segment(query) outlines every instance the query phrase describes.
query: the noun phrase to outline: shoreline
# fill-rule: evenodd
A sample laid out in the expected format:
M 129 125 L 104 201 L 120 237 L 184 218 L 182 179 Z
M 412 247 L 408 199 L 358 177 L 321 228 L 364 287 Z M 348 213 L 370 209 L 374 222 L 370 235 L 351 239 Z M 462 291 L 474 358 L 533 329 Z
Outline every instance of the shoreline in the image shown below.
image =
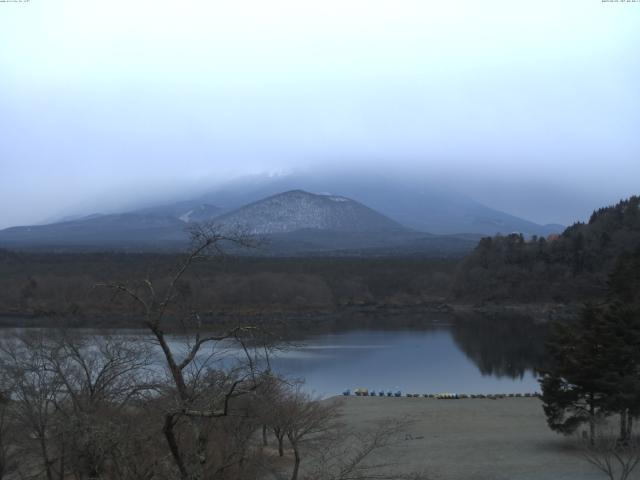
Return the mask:
M 231 325 L 249 320 L 262 325 L 288 324 L 303 328 L 317 326 L 325 323 L 339 325 L 347 328 L 365 325 L 370 328 L 377 323 L 385 327 L 397 322 L 398 326 L 416 326 L 420 324 L 447 325 L 459 320 L 469 321 L 476 317 L 482 317 L 487 320 L 498 319 L 505 316 L 526 317 L 537 322 L 545 322 L 573 318 L 579 310 L 579 304 L 532 303 L 528 304 L 482 304 L 435 302 L 424 303 L 404 305 L 380 304 L 347 305 L 332 309 L 315 310 L 305 309 L 295 310 L 271 308 L 244 310 L 223 309 L 213 312 L 208 312 L 203 315 L 204 325 Z M 80 314 L 72 315 L 53 312 L 0 312 L 0 328 L 42 328 L 51 327 L 108 329 L 112 328 L 135 329 L 141 325 L 141 319 L 135 315 L 111 314 Z

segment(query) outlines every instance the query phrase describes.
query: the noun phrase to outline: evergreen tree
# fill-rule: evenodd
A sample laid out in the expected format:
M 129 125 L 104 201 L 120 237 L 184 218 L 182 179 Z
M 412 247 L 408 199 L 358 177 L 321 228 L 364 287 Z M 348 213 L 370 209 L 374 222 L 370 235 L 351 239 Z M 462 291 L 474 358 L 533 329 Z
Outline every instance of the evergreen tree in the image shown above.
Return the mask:
M 616 265 L 609 277 L 608 285 L 609 287 L 609 302 L 621 302 L 637 310 L 640 310 L 640 246 L 632 253 L 628 253 L 620 255 L 617 260 Z
M 631 436 L 633 419 L 640 415 L 640 267 L 640 248 L 634 254 L 621 257 L 609 280 L 609 292 L 606 305 L 602 308 L 586 306 L 577 322 L 555 325 L 547 345 L 549 368 L 542 372 L 541 382 L 543 405 L 549 426 L 554 430 L 566 434 L 572 433 L 583 423 L 590 423 L 590 437 L 593 442 L 595 431 L 595 421 L 598 416 L 618 414 L 620 418 L 619 442 L 626 444 Z
M 640 247 L 631 254 L 621 255 L 609 279 L 608 307 L 604 316 L 606 327 L 604 342 L 609 345 L 607 374 L 604 378 L 603 389 L 607 389 L 607 410 L 620 414 L 620 442 L 627 443 L 631 435 L 633 418 L 640 415 Z
M 602 316 L 603 328 L 600 341 L 606 348 L 606 359 L 604 367 L 604 372 L 600 379 L 600 388 L 604 396 L 604 408 L 607 412 L 620 414 L 620 429 L 619 440 L 625 445 L 628 441 L 631 434 L 633 418 L 640 414 L 640 318 L 636 309 L 620 302 L 615 302 L 609 306 Z
M 547 352 L 549 359 L 549 367 L 541 372 L 541 383 L 543 407 L 549 427 L 553 430 L 567 435 L 573 433 L 582 424 L 589 424 L 590 442 L 594 442 L 596 420 L 604 411 L 605 398 L 600 389 L 601 384 L 600 379 L 605 356 L 604 347 L 596 340 L 601 332 L 600 312 L 594 307 L 587 305 L 577 323 L 567 324 L 559 323 L 555 325 L 547 345 Z

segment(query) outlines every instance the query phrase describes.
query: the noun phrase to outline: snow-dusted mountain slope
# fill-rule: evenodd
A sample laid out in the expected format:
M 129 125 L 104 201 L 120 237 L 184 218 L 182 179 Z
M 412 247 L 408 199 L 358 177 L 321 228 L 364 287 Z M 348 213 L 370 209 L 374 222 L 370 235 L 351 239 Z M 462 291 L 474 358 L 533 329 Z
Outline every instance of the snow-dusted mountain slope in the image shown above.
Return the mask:
M 414 230 L 442 235 L 465 233 L 488 235 L 522 232 L 525 236 L 534 235 L 545 236 L 551 233 L 559 233 L 565 229 L 560 225 L 542 225 L 487 207 L 464 195 L 440 185 L 421 175 L 410 176 L 392 173 L 381 174 L 364 170 L 352 171 L 317 171 L 274 176 L 258 175 L 243 177 L 219 186 L 196 199 L 201 203 L 210 203 L 230 210 L 271 195 L 294 189 L 300 189 L 312 192 L 330 192 L 351 198 Z
M 300 190 L 292 190 L 259 200 L 220 216 L 219 209 L 203 202 L 183 202 L 118 214 L 94 215 L 69 221 L 37 226 L 14 227 L 0 231 L 0 248 L 37 249 L 67 251 L 73 250 L 184 251 L 188 246 L 189 237 L 188 230 L 194 222 L 213 222 L 223 229 L 236 229 L 263 237 L 268 240 L 257 249 L 250 252 L 236 251 L 240 253 L 292 256 L 309 254 L 386 255 L 423 254 L 437 256 L 461 255 L 471 250 L 478 240 L 436 236 L 411 230 L 370 208 L 347 197 L 336 195 L 313 194 Z
M 194 201 L 184 201 L 171 204 L 147 208 L 135 211 L 134 213 L 157 216 L 163 216 L 176 218 L 186 223 L 195 223 L 210 222 L 221 214 L 223 210 L 217 206 L 206 203 L 202 203 Z
M 218 217 L 216 223 L 232 229 L 237 228 L 253 234 L 279 234 L 293 232 L 304 229 L 313 229 L 337 232 L 405 232 L 407 228 L 362 204 L 342 196 L 314 194 L 300 190 L 292 190 L 260 200 Z

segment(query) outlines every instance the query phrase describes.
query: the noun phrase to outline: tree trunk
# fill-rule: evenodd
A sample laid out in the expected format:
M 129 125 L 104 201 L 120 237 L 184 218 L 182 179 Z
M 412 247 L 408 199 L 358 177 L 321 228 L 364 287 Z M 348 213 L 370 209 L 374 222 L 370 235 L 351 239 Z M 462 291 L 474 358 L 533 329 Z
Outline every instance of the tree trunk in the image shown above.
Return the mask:
M 45 430 L 39 432 L 39 437 L 41 452 L 45 469 L 47 480 L 53 480 L 53 473 L 51 467 L 51 463 L 48 457 L 48 453 L 45 436 Z
M 65 451 L 65 447 L 64 432 L 61 436 L 61 440 L 60 442 L 61 446 L 61 450 L 59 462 L 59 473 L 58 471 L 59 480 L 64 480 L 65 476 L 65 457 L 66 453 Z
M 150 326 L 152 332 L 155 336 L 163 352 L 173 379 L 181 399 L 181 400 L 186 401 L 188 396 L 187 388 L 182 371 L 176 363 L 172 352 L 162 331 L 156 326 Z M 153 325 L 153 322 L 148 322 L 149 325 Z
M 596 425 L 595 420 L 595 409 L 593 395 L 591 395 L 591 400 L 589 409 L 590 413 L 589 420 L 589 442 L 591 446 L 595 446 L 595 429 Z
M 620 432 L 618 442 L 622 445 L 626 445 L 628 441 L 627 433 L 628 435 L 627 426 L 627 422 L 628 410 L 625 409 L 620 412 Z
M 262 429 L 262 442 L 264 447 L 268 446 L 267 433 L 267 425 L 265 424 L 263 424 Z
M 294 465 L 292 473 L 291 480 L 297 480 L 298 476 L 299 469 L 300 463 L 300 456 L 298 448 L 296 443 L 292 443 L 292 446 L 294 454 Z
M 627 438 L 631 440 L 633 425 L 633 417 L 631 413 L 632 412 L 628 412 L 627 425 Z
M 185 465 L 173 430 L 174 424 L 174 418 L 172 414 L 166 414 L 163 428 L 163 432 L 166 439 L 174 461 L 180 472 L 180 475 L 183 480 L 188 480 L 189 476 Z
M 196 477 L 200 479 L 204 478 L 206 462 L 207 458 L 207 445 L 208 441 L 205 435 L 202 430 L 194 421 L 195 435 L 197 440 L 197 444 L 196 455 L 198 464 L 197 473 L 194 477 Z
M 284 455 L 284 447 L 283 445 L 284 441 L 284 437 L 282 437 L 278 436 L 278 452 L 280 457 L 283 457 Z

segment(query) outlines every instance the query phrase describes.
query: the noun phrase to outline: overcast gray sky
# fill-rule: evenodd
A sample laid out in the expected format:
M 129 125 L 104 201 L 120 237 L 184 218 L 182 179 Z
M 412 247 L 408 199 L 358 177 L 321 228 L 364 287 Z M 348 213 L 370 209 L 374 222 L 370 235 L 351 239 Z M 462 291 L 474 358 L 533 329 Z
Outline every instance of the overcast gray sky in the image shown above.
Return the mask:
M 0 3 L 0 227 L 31 223 L 63 213 L 115 208 L 135 199 L 173 194 L 235 175 L 344 165 L 392 169 L 441 178 L 488 205 L 538 221 L 570 223 L 599 205 L 640 191 L 640 2 L 615 3 L 598 0 L 477 0 L 435 1 L 319 0 L 202 1 L 114 0 L 32 0 L 26 3 Z

